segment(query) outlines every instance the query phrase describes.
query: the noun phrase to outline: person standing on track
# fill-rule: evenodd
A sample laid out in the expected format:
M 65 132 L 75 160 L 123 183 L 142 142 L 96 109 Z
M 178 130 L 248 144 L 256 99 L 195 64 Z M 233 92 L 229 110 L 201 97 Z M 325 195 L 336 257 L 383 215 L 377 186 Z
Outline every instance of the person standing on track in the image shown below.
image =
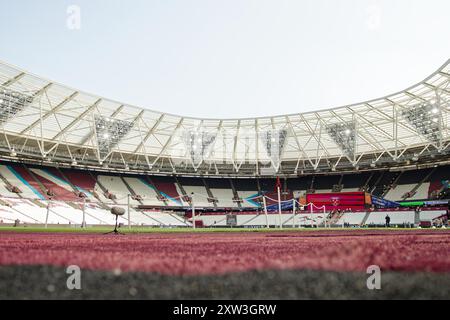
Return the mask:
M 390 221 L 391 219 L 389 215 L 387 214 L 385 218 L 386 224 L 385 223 L 386 227 L 386 228 L 390 228 Z

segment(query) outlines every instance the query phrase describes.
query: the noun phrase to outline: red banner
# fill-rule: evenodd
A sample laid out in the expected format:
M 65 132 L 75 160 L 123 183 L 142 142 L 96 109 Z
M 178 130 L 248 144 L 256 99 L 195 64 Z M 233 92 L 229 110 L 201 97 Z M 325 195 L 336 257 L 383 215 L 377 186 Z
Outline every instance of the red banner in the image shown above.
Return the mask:
M 354 210 L 360 210 L 365 208 L 367 204 L 371 204 L 366 200 L 371 199 L 363 192 L 343 192 L 339 193 L 321 193 L 307 194 L 306 199 L 307 203 L 313 203 L 315 206 L 320 207 L 325 206 L 327 210 L 345 210 L 349 209 Z

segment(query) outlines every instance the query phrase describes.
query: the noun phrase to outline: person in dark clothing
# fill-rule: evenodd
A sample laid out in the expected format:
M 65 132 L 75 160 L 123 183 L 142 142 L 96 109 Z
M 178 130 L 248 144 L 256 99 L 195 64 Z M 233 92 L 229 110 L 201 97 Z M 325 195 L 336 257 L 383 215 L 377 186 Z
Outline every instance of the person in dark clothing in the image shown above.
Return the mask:
M 386 223 L 386 227 L 389 228 L 390 226 L 390 221 L 391 219 L 389 215 L 386 215 L 385 219 Z

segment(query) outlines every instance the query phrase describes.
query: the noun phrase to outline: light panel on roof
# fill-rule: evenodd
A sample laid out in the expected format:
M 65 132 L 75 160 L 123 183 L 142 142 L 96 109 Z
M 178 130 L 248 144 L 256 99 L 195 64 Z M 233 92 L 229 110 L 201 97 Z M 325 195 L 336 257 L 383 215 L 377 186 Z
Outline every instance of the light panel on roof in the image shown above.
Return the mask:
M 28 95 L 12 90 L 5 88 L 0 88 L 0 124 L 4 123 L 16 116 L 20 112 L 28 105 L 33 102 L 33 96 Z
M 435 144 L 439 145 L 442 139 L 441 126 L 441 122 L 442 120 L 440 106 L 426 102 L 414 106 L 403 111 L 402 115 L 407 121 L 410 124 L 417 130 L 417 132 L 423 136 L 429 141 Z
M 128 133 L 131 129 L 133 125 L 131 122 L 122 120 L 112 119 L 107 117 L 99 116 L 95 116 L 95 129 L 100 159 L 102 160 L 109 155 L 111 151 Z
M 339 123 L 328 125 L 326 128 L 327 132 L 333 140 L 340 148 L 343 152 L 349 159 L 353 160 L 355 156 L 356 146 L 356 135 L 357 137 L 356 128 L 356 123 L 352 121 L 352 122 Z

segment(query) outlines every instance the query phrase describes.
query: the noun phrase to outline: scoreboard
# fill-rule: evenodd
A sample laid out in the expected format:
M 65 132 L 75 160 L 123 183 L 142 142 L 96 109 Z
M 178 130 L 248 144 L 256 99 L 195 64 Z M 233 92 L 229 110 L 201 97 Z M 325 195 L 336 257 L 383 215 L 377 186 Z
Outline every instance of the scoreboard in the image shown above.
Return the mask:
M 325 206 L 326 210 L 344 210 L 348 209 L 357 210 L 362 210 L 366 208 L 372 204 L 371 198 L 370 194 L 363 192 L 341 192 L 337 193 L 312 193 L 306 195 L 306 203 L 313 203 L 316 207 L 320 207 Z

